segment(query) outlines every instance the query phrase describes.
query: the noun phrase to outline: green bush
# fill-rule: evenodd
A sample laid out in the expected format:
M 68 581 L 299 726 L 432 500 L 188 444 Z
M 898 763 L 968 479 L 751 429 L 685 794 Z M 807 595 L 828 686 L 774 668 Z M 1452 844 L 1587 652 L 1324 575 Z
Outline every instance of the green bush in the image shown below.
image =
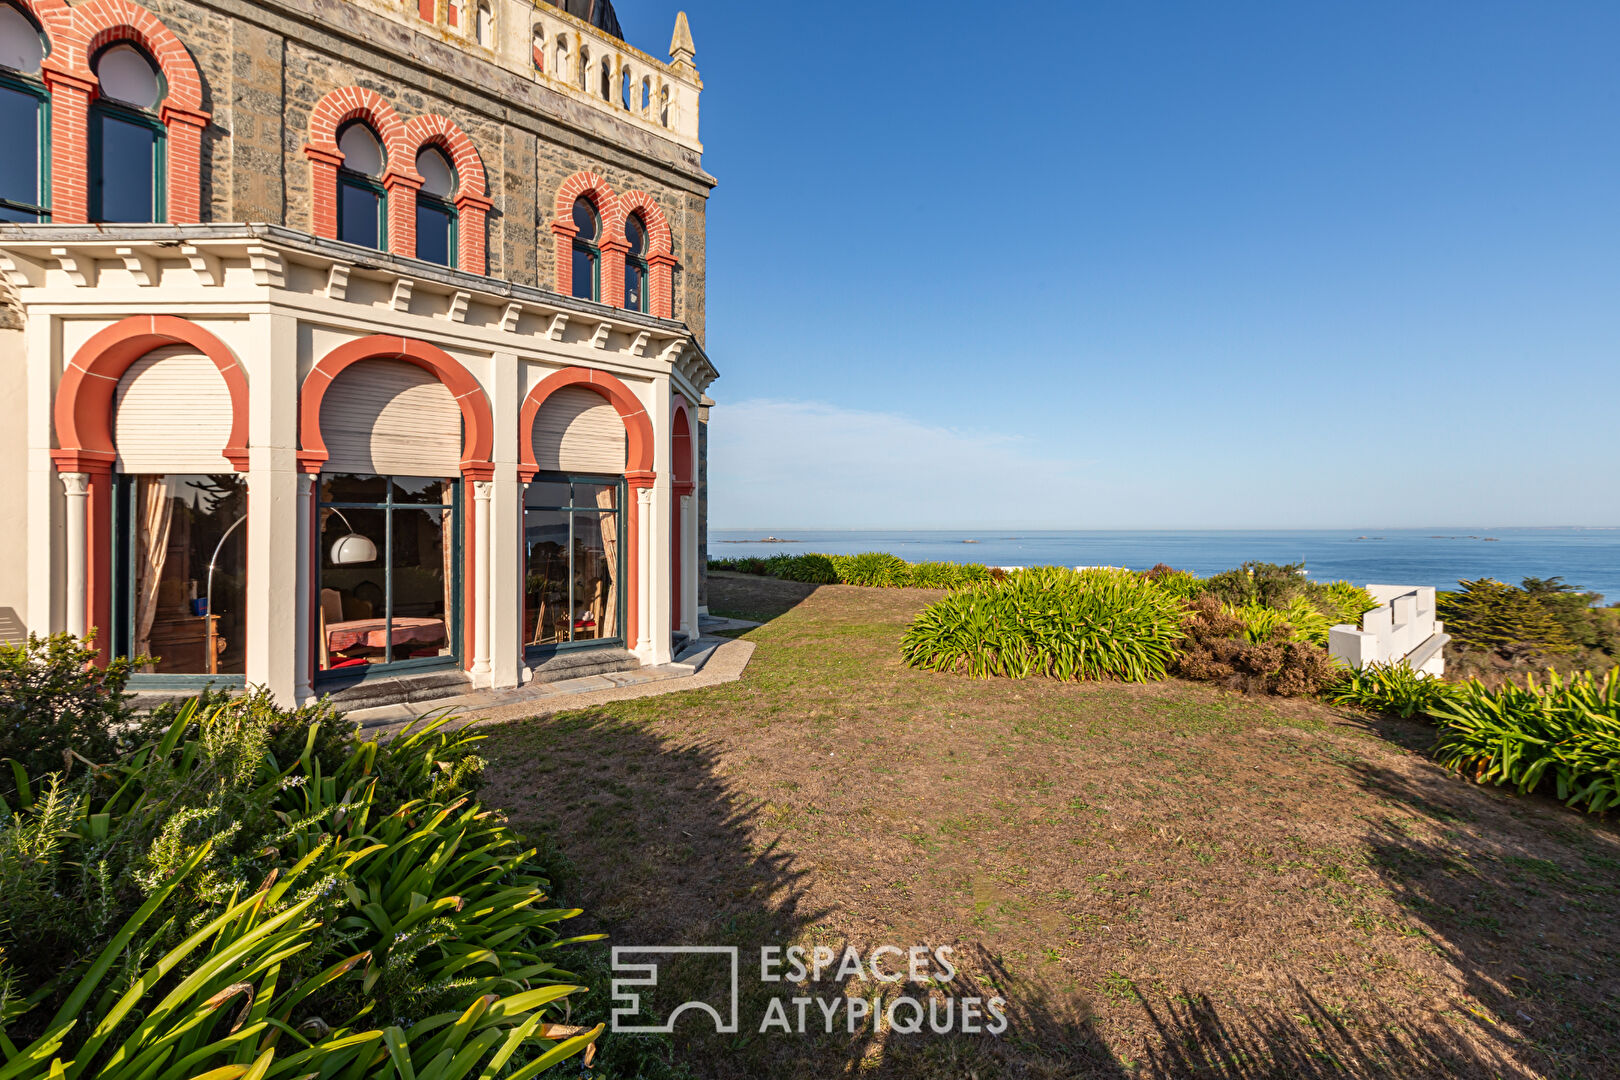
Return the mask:
M 0 758 L 18 762 L 26 774 L 41 775 L 49 771 L 83 769 L 83 763 L 105 761 L 120 751 L 119 732 L 132 722 L 125 689 L 129 677 L 147 658 L 116 658 L 104 669 L 91 664 L 98 654 L 91 639 L 82 641 L 64 633 L 41 638 L 31 634 L 25 645 L 0 644 Z M 0 794 L 10 797 L 16 793 L 10 770 L 0 770 Z
M 1493 579 L 1461 580 L 1461 591 L 1440 593 L 1437 598 L 1437 612 L 1458 645 L 1492 651 L 1508 659 L 1529 654 L 1558 654 L 1573 651 L 1574 644 L 1565 628 L 1535 594 Z
M 1371 664 L 1360 670 L 1347 672 L 1342 683 L 1330 690 L 1329 699 L 1337 704 L 1349 705 L 1406 718 L 1427 714 L 1430 709 L 1448 699 L 1453 691 L 1453 685 L 1439 678 L 1415 671 L 1405 661 L 1391 664 Z
M 909 564 L 898 557 L 885 552 L 868 552 L 854 555 L 832 555 L 830 559 L 841 583 L 850 585 L 874 587 L 903 587 L 909 584 Z
M 1565 805 L 1599 813 L 1620 806 L 1620 668 L 1614 668 L 1600 679 L 1587 672 L 1565 679 L 1550 671 L 1544 685 L 1531 675 L 1524 686 L 1510 684 L 1493 691 L 1473 679 L 1426 709 L 1440 729 L 1433 754 L 1442 765 L 1472 775 L 1477 782 L 1514 785 L 1522 794 L 1547 785 Z
M 1178 601 L 1139 576 L 1125 571 L 1072 571 L 1060 568 L 1039 568 L 1008 575 L 1004 581 L 972 585 L 954 592 L 925 609 L 906 631 L 902 643 L 903 658 L 910 666 L 982 677 L 1000 676 L 1016 678 L 1043 675 L 1065 680 L 1102 679 L 1142 682 L 1163 678 L 1173 655 L 1183 611 Z
M 472 750 L 478 736 L 450 732 L 441 718 L 383 744 L 359 741 L 329 709 L 281 712 L 261 696 L 176 709 L 160 737 L 81 774 L 28 777 L 18 765 L 9 820 L 0 824 L 0 1074 L 10 1079 L 95 1076 L 111 1080 L 319 1076 L 455 1078 L 476 1074 L 529 1076 L 585 1049 L 599 1033 L 554 1024 L 551 1014 L 579 987 L 552 962 L 563 941 L 555 926 L 578 912 L 544 907 L 545 883 L 513 831 L 469 798 L 481 763 Z
M 1315 586 L 1319 593 L 1311 598 L 1329 619 L 1332 625 L 1346 624 L 1359 627 L 1363 615 L 1380 605 L 1367 590 L 1346 581 L 1334 581 Z
M 1174 569 L 1166 564 L 1160 563 L 1142 573 L 1144 578 L 1153 582 L 1163 591 L 1183 601 L 1189 600 L 1198 595 L 1205 589 L 1205 582 L 1188 572 Z
M 944 562 L 912 563 L 909 570 L 909 584 L 916 587 L 954 589 L 987 582 L 994 579 L 990 569 L 980 564 Z
M 828 555 L 809 553 L 789 556 L 778 556 L 768 562 L 768 571 L 775 576 L 787 580 L 812 584 L 835 584 L 839 580 L 832 560 Z

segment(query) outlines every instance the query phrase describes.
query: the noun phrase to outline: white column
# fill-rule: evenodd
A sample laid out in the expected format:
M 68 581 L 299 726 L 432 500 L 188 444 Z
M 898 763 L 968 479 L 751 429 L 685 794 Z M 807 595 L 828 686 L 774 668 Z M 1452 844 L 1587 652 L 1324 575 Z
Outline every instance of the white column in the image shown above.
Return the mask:
M 682 493 L 679 497 L 679 515 L 674 527 L 679 530 L 681 556 L 681 565 L 672 568 L 672 573 L 678 575 L 681 583 L 681 608 L 678 614 L 680 622 L 679 632 L 689 639 L 695 639 L 697 635 L 696 604 L 695 545 L 695 531 L 689 526 L 695 520 L 692 507 L 694 496 Z
M 489 652 L 492 594 L 489 586 L 491 578 L 491 542 L 490 505 L 494 487 L 493 481 L 474 481 L 474 525 L 476 541 L 474 593 L 475 598 L 474 659 L 472 671 L 475 683 L 482 685 L 488 684 L 491 669 Z
M 294 635 L 296 653 L 295 658 L 294 696 L 297 703 L 304 703 L 314 699 L 312 662 L 309 636 L 319 632 L 314 623 L 311 601 L 316 550 L 310 541 L 314 521 L 315 475 L 300 472 L 297 479 L 296 508 L 295 620 L 298 628 Z
M 87 631 L 87 598 L 88 578 L 87 555 L 87 526 L 89 475 L 85 473 L 70 472 L 58 474 L 66 492 L 65 537 L 66 558 L 65 631 L 72 635 L 82 637 Z
M 653 663 L 653 613 L 657 608 L 652 601 L 655 588 L 668 586 L 654 572 L 658 562 L 653 549 L 653 537 L 658 534 L 654 528 L 654 491 L 651 486 L 634 489 L 638 504 L 637 525 L 637 547 L 638 581 L 637 614 L 638 638 L 635 651 L 644 663 Z

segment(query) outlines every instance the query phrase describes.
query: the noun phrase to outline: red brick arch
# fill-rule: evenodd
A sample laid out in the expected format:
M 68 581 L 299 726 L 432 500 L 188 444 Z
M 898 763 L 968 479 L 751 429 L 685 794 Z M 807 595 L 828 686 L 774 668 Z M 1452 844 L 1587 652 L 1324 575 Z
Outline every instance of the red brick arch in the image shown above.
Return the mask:
M 467 479 L 489 479 L 493 474 L 491 455 L 493 444 L 492 412 L 481 386 L 465 367 L 443 350 L 422 340 L 392 335 L 371 335 L 339 346 L 320 360 L 305 378 L 300 389 L 300 434 L 299 467 L 307 473 L 318 473 L 329 456 L 320 428 L 321 404 L 330 385 L 344 369 L 364 359 L 391 359 L 409 362 L 433 374 L 452 393 L 464 421 L 461 471 Z
M 367 88 L 350 86 L 329 91 L 316 105 L 310 114 L 308 143 L 304 150 L 311 163 L 311 231 L 318 236 L 334 240 L 337 236 L 337 172 L 344 159 L 336 141 L 341 127 L 353 120 L 365 121 L 382 143 L 386 157 L 381 183 L 389 195 L 389 247 L 393 252 L 415 256 L 415 221 L 414 194 L 422 182 L 414 167 L 414 155 L 406 137 L 406 126 L 393 106 L 377 92 Z
M 673 318 L 673 269 L 676 263 L 673 253 L 672 232 L 666 216 L 656 201 L 644 191 L 634 190 L 620 195 L 616 202 L 616 216 L 610 233 L 622 243 L 627 253 L 629 244 L 625 236 L 625 224 L 632 213 L 639 213 L 646 225 L 649 245 L 647 256 L 651 279 L 651 313 L 661 318 Z
M 89 109 L 100 88 L 92 64 L 97 52 L 110 45 L 127 40 L 147 52 L 157 64 L 167 87 L 158 112 L 167 133 L 167 220 L 176 223 L 201 222 L 201 136 L 211 117 L 203 110 L 204 88 L 193 58 L 179 38 L 152 13 L 130 0 L 88 0 L 70 8 L 59 0 L 18 0 L 24 9 L 41 24 L 52 46 L 41 71 L 52 97 L 52 220 L 59 223 L 85 223 L 89 216 Z
M 601 285 L 601 302 L 616 307 L 623 305 L 622 239 L 615 241 L 612 229 L 617 213 L 617 196 L 604 178 L 592 171 L 581 171 L 570 176 L 559 186 L 554 203 L 554 212 L 551 226 L 556 242 L 557 291 L 564 295 L 571 294 L 573 241 L 578 232 L 571 217 L 574 204 L 581 196 L 589 197 L 595 206 L 602 223 L 602 233 L 598 245 L 603 253 Z M 610 257 L 609 253 L 616 251 L 619 257 Z
M 459 218 L 457 232 L 458 244 L 457 261 L 459 269 L 482 275 L 487 270 L 487 241 L 486 218 L 492 203 L 486 193 L 486 174 L 484 166 L 473 142 L 458 125 L 443 116 L 432 114 L 412 119 L 405 126 L 405 140 L 409 149 L 413 171 L 415 158 L 424 146 L 435 146 L 448 155 L 455 169 L 458 187 L 453 199 Z M 414 226 L 410 254 L 414 255 Z
M 89 474 L 86 531 L 87 572 L 85 625 L 107 631 L 111 626 L 112 470 L 117 456 L 113 436 L 113 416 L 118 380 L 133 363 L 156 348 L 179 344 L 194 347 L 211 359 L 225 381 L 231 402 L 233 424 L 222 454 L 238 472 L 248 469 L 248 383 L 235 354 L 215 336 L 195 323 L 173 316 L 140 316 L 123 319 L 92 336 L 75 354 L 59 382 L 54 402 L 54 423 L 59 447 L 50 454 L 60 473 L 80 472 Z M 104 665 L 110 657 L 111 634 L 105 631 L 98 636 L 99 663 Z
M 247 469 L 248 413 L 248 381 L 234 353 L 217 337 L 191 321 L 170 315 L 128 317 L 98 332 L 79 349 L 61 377 L 54 404 L 54 418 L 59 449 L 51 454 L 62 471 L 108 471 L 116 456 L 111 424 L 118 380 L 133 363 L 154 349 L 169 345 L 189 345 L 209 357 L 226 383 L 232 406 L 232 428 L 222 454 L 239 472 Z
M 654 438 L 650 419 L 640 401 L 623 382 L 607 372 L 574 367 L 555 371 L 530 390 L 520 410 L 518 471 L 521 481 L 531 482 L 539 471 L 533 448 L 533 427 L 541 407 L 550 396 L 564 387 L 582 386 L 598 394 L 614 407 L 625 424 L 627 435 L 626 479 L 631 492 L 625 515 L 625 538 L 628 571 L 626 597 L 627 624 L 625 642 L 632 649 L 638 640 L 639 552 L 639 489 L 652 486 L 655 479 L 653 468 Z

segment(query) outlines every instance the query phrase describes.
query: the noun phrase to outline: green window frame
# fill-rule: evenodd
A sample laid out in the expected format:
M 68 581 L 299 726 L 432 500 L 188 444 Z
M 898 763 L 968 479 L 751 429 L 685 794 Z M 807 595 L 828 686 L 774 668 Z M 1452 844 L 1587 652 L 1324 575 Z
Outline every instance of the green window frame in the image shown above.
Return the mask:
M 103 157 L 102 118 L 108 118 L 148 128 L 153 132 L 152 165 L 152 202 L 151 223 L 167 222 L 167 205 L 166 128 L 158 118 L 149 113 L 107 101 L 98 101 L 90 111 L 90 215 L 93 222 L 109 223 L 103 214 Z
M 36 223 L 47 222 L 51 219 L 51 100 L 48 90 L 40 83 L 9 73 L 0 72 L 0 87 L 35 98 L 37 102 L 38 134 L 37 196 L 39 201 L 31 204 L 0 197 L 0 208 L 15 213 L 33 215 Z
M 600 249 L 593 244 L 575 239 L 573 246 L 575 260 L 583 256 L 589 261 L 591 268 L 590 296 L 579 296 L 577 289 L 578 278 L 576 269 L 575 282 L 576 286 L 575 293 L 576 298 L 600 302 L 601 296 L 601 258 Z
M 441 198 L 419 192 L 417 196 L 418 220 L 418 258 L 422 257 L 420 253 L 420 212 L 424 207 L 441 212 L 448 217 L 447 258 L 443 265 L 453 269 L 458 268 L 459 248 L 459 213 L 451 202 Z M 431 262 L 435 260 L 423 260 Z
M 565 514 L 569 520 L 567 582 L 573 582 L 575 575 L 574 517 L 576 513 L 601 514 L 601 508 L 593 504 L 573 506 L 573 484 L 616 486 L 614 516 L 618 526 L 617 565 L 612 571 L 616 575 L 615 624 L 618 632 L 611 637 L 582 639 L 574 638 L 573 624 L 574 620 L 573 599 L 569 599 L 570 640 L 545 644 L 525 644 L 525 657 L 529 659 L 542 658 L 565 650 L 627 645 L 625 630 L 628 611 L 627 582 L 628 547 L 626 530 L 629 519 L 626 500 L 628 489 L 624 476 L 544 472 L 534 477 L 537 483 L 565 483 L 570 486 L 570 499 L 567 505 L 529 505 L 526 498 L 522 507 L 525 536 L 528 528 L 527 516 L 531 512 Z M 523 552 L 524 578 L 529 577 L 528 551 Z M 526 620 L 528 595 L 525 587 L 524 602 Z
M 116 657 L 129 657 L 132 653 L 135 637 L 136 585 L 135 558 L 138 522 L 136 502 L 136 483 L 140 474 L 115 473 L 113 477 L 113 503 L 110 523 L 113 535 L 111 615 L 111 654 Z M 201 674 L 133 672 L 130 677 L 131 686 L 153 689 L 203 689 L 209 687 L 240 687 L 246 684 L 246 674 L 217 673 Z
M 386 523 L 384 541 L 376 546 L 384 569 L 386 651 L 383 662 L 352 667 L 321 670 L 312 663 L 315 684 L 348 683 L 425 669 L 460 668 L 463 663 L 463 481 L 459 478 L 437 478 L 451 485 L 451 503 L 423 503 L 396 499 L 395 476 L 381 476 L 385 486 L 383 499 L 372 501 L 328 501 L 320 497 L 321 481 L 332 474 L 323 474 L 317 480 L 316 521 L 327 509 L 384 511 Z M 392 626 L 394 603 L 394 511 L 447 510 L 451 511 L 451 608 L 446 617 L 450 655 L 393 660 Z M 310 626 L 312 652 L 319 647 L 319 602 L 325 571 L 321 547 L 322 532 L 317 530 L 314 560 L 316 602 Z
M 376 250 L 387 252 L 389 243 L 388 232 L 388 193 L 381 183 L 371 177 L 346 169 L 339 169 L 337 183 L 337 189 L 334 193 L 337 204 L 337 229 L 339 238 L 343 237 L 345 218 L 343 192 L 345 186 L 367 191 L 376 196 L 377 224 L 376 228 L 378 240 Z

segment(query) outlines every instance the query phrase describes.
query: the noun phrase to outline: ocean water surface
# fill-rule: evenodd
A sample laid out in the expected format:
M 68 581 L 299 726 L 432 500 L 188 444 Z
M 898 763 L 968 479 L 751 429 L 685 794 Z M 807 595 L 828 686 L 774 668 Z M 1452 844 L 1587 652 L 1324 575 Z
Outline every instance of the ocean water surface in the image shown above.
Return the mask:
M 1279 563 L 1303 562 L 1312 579 L 1454 588 L 1460 579 L 1490 577 L 1516 584 L 1526 577 L 1560 577 L 1570 583 L 1620 602 L 1620 528 L 1524 528 L 1466 532 L 1444 529 L 1363 531 L 1014 531 L 709 530 L 708 553 L 713 558 L 811 552 L 839 554 L 886 550 L 908 561 L 976 562 L 994 566 L 1107 565 L 1142 570 L 1160 562 L 1204 576 L 1256 560 Z M 786 542 L 762 542 L 772 535 Z

